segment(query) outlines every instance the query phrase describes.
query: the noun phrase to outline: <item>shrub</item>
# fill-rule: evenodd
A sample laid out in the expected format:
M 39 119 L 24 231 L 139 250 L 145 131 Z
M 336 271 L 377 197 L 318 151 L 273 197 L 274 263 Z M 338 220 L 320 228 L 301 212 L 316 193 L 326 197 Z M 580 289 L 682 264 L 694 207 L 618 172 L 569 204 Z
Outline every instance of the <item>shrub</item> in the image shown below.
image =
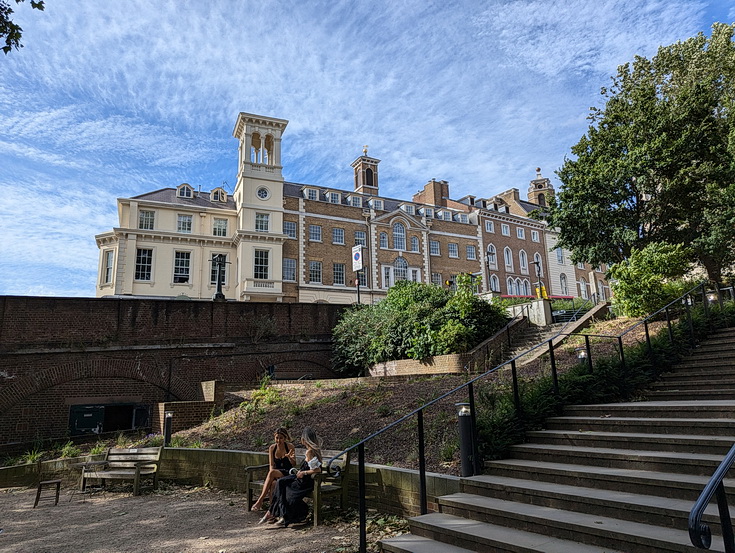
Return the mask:
M 81 449 L 74 445 L 73 441 L 69 441 L 64 444 L 61 450 L 61 458 L 70 458 L 77 457 L 81 455 Z

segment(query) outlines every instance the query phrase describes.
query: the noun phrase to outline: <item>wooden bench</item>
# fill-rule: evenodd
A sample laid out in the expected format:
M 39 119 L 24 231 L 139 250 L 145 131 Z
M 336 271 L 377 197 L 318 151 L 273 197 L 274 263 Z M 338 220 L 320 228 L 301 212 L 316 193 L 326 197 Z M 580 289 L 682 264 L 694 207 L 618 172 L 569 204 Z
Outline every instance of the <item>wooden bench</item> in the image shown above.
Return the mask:
M 322 516 L 321 510 L 324 497 L 339 496 L 340 509 L 344 509 L 347 504 L 347 499 L 350 471 L 350 451 L 335 459 L 332 465 L 333 469 L 339 467 L 339 475 L 331 475 L 327 474 L 326 466 L 328 462 L 339 451 L 322 451 L 322 457 L 324 464 L 322 472 L 314 475 L 314 490 L 312 494 L 313 510 L 313 525 L 318 526 Z M 265 477 L 269 469 L 269 464 L 245 467 L 246 475 L 247 510 L 251 511 L 252 506 L 262 491 Z
M 85 491 L 87 479 L 100 479 L 103 486 L 107 479 L 133 480 L 133 495 L 140 495 L 140 488 L 141 480 L 146 477 L 152 477 L 154 490 L 158 488 L 158 468 L 160 463 L 161 447 L 146 447 L 144 448 L 127 449 L 109 448 L 106 453 L 104 460 L 82 463 L 80 490 Z

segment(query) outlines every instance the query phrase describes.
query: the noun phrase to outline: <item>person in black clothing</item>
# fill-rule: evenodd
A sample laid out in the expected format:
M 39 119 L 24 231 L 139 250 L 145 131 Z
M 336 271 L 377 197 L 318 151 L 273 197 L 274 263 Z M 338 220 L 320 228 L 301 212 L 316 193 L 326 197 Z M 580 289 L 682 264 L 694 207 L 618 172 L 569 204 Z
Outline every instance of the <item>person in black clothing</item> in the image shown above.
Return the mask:
M 265 498 L 268 497 L 272 499 L 277 480 L 289 474 L 289 470 L 296 465 L 296 457 L 294 445 L 291 443 L 291 438 L 287 429 L 283 428 L 278 428 L 274 434 L 274 443 L 268 449 L 270 470 L 267 475 L 260 495 L 253 505 L 253 510 L 258 510 L 262 508 Z
M 295 473 L 276 480 L 276 489 L 269 510 L 260 522 L 277 522 L 285 527 L 292 523 L 304 521 L 308 514 L 308 505 L 304 502 L 304 498 L 310 495 L 314 487 L 313 475 L 321 472 L 322 459 L 321 452 L 321 440 L 311 428 L 305 427 L 302 434 L 301 442 L 306 448 L 305 458 L 299 470 Z

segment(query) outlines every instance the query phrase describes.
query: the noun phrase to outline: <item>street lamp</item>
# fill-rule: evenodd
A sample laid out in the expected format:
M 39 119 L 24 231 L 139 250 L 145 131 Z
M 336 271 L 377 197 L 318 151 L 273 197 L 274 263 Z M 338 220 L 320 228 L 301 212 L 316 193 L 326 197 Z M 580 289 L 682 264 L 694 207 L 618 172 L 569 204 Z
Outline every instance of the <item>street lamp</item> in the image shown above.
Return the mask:
M 173 411 L 164 411 L 164 447 L 169 447 L 171 440 Z
M 460 441 L 460 453 L 461 469 L 460 476 L 465 477 L 474 475 L 474 462 L 473 441 L 471 409 L 469 403 L 456 403 L 455 408 L 457 409 Z
M 531 262 L 535 267 L 535 271 L 537 279 L 536 284 L 536 293 L 537 299 L 541 299 L 543 297 L 542 293 L 540 277 L 541 271 L 541 262 L 537 260 Z
M 217 286 L 215 294 L 213 296 L 213 301 L 220 302 L 226 301 L 225 295 L 223 294 L 222 287 L 222 282 L 224 278 L 224 272 L 226 256 L 222 254 L 217 254 L 212 257 L 212 262 L 216 270 L 216 278 Z

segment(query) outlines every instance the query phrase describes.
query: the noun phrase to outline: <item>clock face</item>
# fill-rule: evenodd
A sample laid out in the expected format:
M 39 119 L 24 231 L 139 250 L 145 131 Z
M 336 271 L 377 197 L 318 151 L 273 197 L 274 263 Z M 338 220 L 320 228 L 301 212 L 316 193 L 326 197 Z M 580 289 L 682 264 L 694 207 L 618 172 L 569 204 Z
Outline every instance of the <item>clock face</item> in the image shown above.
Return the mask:
M 258 189 L 256 193 L 259 198 L 264 200 L 268 198 L 269 196 L 269 192 L 267 188 L 263 187 L 262 187 Z

